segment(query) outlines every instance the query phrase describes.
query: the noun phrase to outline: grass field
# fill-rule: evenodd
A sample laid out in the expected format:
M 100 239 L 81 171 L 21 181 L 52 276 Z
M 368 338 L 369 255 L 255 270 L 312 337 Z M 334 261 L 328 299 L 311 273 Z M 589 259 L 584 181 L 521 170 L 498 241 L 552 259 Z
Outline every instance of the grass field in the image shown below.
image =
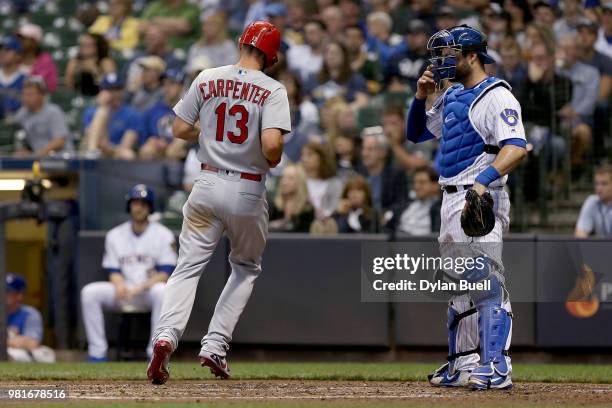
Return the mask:
M 230 364 L 234 380 L 279 380 L 394 381 L 422 381 L 438 366 L 430 364 L 403 363 L 307 363 L 238 362 Z M 5 380 L 142 380 L 146 379 L 146 363 L 111 363 L 96 364 L 78 363 L 34 364 L 0 363 L 0 379 Z M 518 364 L 513 367 L 513 378 L 514 382 L 579 383 L 612 384 L 612 365 L 588 365 Z M 198 380 L 207 378 L 207 373 L 195 363 L 178 362 L 171 364 L 172 380 Z
M 152 406 L 156 408 L 175 407 L 224 407 L 241 408 L 271 406 L 294 408 L 328 406 L 353 408 L 365 406 L 388 407 L 489 407 L 493 408 L 516 407 L 612 407 L 612 365 L 575 365 L 521 364 L 515 365 L 513 375 L 515 387 L 512 391 L 473 392 L 461 389 L 442 389 L 430 387 L 426 382 L 426 377 L 436 366 L 429 364 L 401 363 L 305 363 L 239 362 L 231 364 L 233 379 L 228 381 L 213 380 L 208 372 L 195 363 L 171 363 L 171 379 L 167 385 L 155 388 L 146 382 L 146 362 L 89 364 L 85 363 L 30 364 L 0 363 L 0 388 L 23 387 L 33 388 L 40 387 L 66 388 L 71 396 L 68 400 L 53 402 L 19 402 L 0 399 L 0 406 L 41 407 L 129 407 Z

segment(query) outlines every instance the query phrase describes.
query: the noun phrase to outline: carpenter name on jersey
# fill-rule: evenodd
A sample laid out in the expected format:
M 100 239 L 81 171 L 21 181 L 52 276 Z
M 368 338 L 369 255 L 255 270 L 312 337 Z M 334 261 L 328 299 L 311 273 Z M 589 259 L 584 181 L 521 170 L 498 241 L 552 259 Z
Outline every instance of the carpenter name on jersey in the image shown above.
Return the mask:
M 214 97 L 222 97 L 247 101 L 262 106 L 270 95 L 271 91 L 252 83 L 232 80 L 219 79 L 203 82 L 198 85 L 204 101 Z

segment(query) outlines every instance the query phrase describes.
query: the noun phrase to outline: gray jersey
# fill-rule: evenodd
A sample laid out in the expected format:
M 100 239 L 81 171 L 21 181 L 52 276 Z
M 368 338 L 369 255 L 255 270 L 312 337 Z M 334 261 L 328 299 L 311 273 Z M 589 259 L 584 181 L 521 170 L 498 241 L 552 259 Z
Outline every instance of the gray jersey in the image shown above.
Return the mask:
M 263 129 L 278 128 L 284 133 L 291 132 L 290 110 L 286 90 L 282 84 L 257 70 L 247 69 L 233 65 L 229 65 L 202 71 L 193 82 L 188 91 L 174 108 L 176 115 L 189 124 L 195 124 L 199 119 L 201 128 L 199 139 L 200 148 L 198 152 L 198 159 L 203 163 L 223 169 L 259 174 L 267 173 L 269 166 L 261 148 L 261 133 Z

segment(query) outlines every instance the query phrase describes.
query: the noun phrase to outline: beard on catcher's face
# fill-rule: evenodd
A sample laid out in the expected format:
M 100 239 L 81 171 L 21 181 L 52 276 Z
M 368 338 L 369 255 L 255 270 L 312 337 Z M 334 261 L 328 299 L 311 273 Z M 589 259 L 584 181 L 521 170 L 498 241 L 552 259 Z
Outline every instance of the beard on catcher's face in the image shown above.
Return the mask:
M 457 56 L 457 61 L 455 71 L 455 75 L 451 82 L 461 82 L 469 77 L 472 71 L 472 69 L 465 58 L 462 56 Z

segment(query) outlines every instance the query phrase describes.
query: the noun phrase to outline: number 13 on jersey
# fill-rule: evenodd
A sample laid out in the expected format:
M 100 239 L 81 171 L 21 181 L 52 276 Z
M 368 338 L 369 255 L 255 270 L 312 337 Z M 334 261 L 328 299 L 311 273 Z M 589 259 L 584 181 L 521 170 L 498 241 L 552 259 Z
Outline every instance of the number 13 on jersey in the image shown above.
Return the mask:
M 234 105 L 227 112 L 227 103 L 223 102 L 216 107 L 215 112 L 217 117 L 216 140 L 222 142 L 226 133 L 227 133 L 227 137 L 231 143 L 238 144 L 244 143 L 248 137 L 248 129 L 247 122 L 248 124 L 249 113 L 243 105 L 238 104 Z M 232 131 L 225 131 L 225 125 L 226 115 L 236 118 L 236 127 L 238 131 L 237 134 Z

